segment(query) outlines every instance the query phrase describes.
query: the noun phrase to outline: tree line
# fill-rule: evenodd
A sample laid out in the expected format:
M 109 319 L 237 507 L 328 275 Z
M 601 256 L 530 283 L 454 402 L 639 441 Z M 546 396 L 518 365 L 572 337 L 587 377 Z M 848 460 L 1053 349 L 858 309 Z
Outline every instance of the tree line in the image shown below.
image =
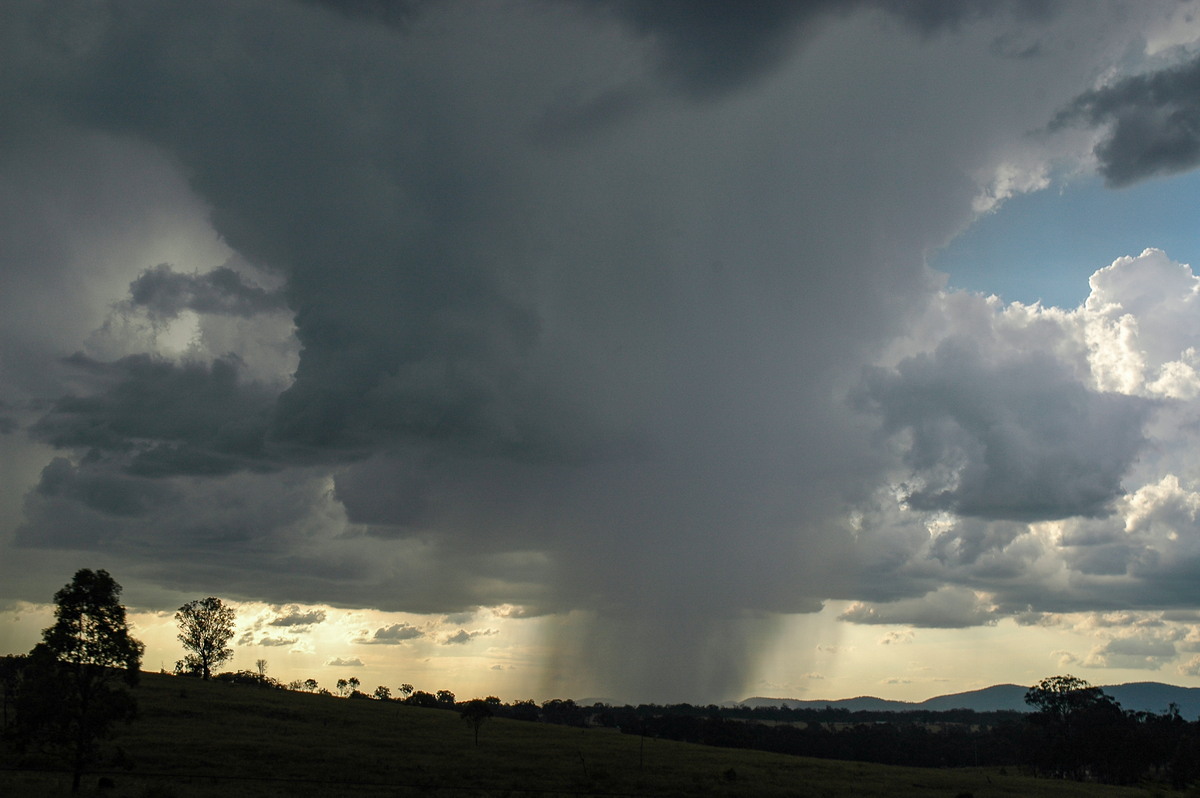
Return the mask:
M 1174 705 L 1159 714 L 1124 710 L 1115 699 L 1085 681 L 1068 675 L 1047 677 L 1025 693 L 1030 713 L 971 711 L 852 712 L 846 709 L 673 705 L 582 706 L 569 699 L 502 701 L 494 696 L 459 702 L 449 689 L 430 693 L 402 683 L 395 692 L 382 684 L 367 694 L 357 677 L 336 680 L 337 696 L 454 711 L 472 728 L 476 746 L 484 723 L 494 717 L 581 727 L 604 726 L 631 734 L 711 745 L 817 757 L 923 767 L 1003 766 L 1050 778 L 1129 784 L 1148 778 L 1182 788 L 1200 781 L 1200 720 L 1186 721 Z M 72 772 L 72 791 L 78 792 L 82 774 L 99 759 L 101 743 L 117 722 L 128 722 L 136 715 L 136 702 L 129 688 L 137 685 L 144 646 L 130 634 L 119 585 L 106 571 L 82 569 L 54 596 L 56 620 L 29 654 L 0 656 L 0 684 L 3 688 L 3 737 L 19 751 L 34 749 L 60 757 Z M 234 634 L 235 612 L 216 597 L 190 601 L 177 610 L 178 637 L 188 654 L 175 664 L 174 674 L 265 688 L 335 695 L 312 678 L 283 683 L 267 675 L 267 660 L 258 660 L 254 671 L 216 672 L 234 654 L 228 645 Z

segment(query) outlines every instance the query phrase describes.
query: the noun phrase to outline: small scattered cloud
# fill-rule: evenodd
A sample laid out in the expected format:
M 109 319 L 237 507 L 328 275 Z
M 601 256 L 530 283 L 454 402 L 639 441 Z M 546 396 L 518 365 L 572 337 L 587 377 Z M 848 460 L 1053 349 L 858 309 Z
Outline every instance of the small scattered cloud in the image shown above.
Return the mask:
M 1051 658 L 1056 658 L 1058 667 L 1063 668 L 1076 664 L 1080 660 L 1072 652 L 1065 650 L 1058 650 L 1051 653 Z
M 380 628 L 368 637 L 361 637 L 353 641 L 359 644 L 370 645 L 396 645 L 425 636 L 425 632 L 418 627 L 405 623 L 399 623 Z
M 449 635 L 441 641 L 443 645 L 455 645 L 464 644 L 477 637 L 493 636 L 498 634 L 498 630 L 490 629 L 468 631 L 460 628 L 457 632 Z
M 279 647 L 293 645 L 298 641 L 298 638 L 278 637 L 265 636 L 258 640 L 256 644 L 260 646 L 271 647 Z
M 346 659 L 339 657 L 325 662 L 326 666 L 335 667 L 364 667 L 364 663 L 358 657 Z
M 901 631 L 890 631 L 884 634 L 878 641 L 878 645 L 898 645 L 907 644 L 913 642 L 915 636 L 912 631 L 905 630 Z
M 298 627 L 309 626 L 324 622 L 326 618 L 326 612 L 321 609 L 303 611 L 296 605 L 292 605 L 281 610 L 282 614 L 268 622 L 270 626 L 287 627 Z

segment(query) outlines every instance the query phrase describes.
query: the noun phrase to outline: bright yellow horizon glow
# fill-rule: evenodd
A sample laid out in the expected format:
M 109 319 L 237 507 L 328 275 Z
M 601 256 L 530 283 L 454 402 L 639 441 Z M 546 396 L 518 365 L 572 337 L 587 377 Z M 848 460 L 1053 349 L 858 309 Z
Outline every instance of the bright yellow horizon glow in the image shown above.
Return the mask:
M 237 611 L 237 630 L 231 643 L 235 656 L 219 670 L 254 670 L 257 659 L 267 659 L 269 675 L 285 683 L 315 678 L 320 686 L 334 691 L 337 679 L 358 677 L 363 693 L 385 685 L 395 694 L 402 683 L 431 693 L 448 688 L 459 700 L 496 695 L 506 702 L 558 698 L 586 699 L 597 695 L 592 686 L 574 683 L 569 661 L 557 659 L 544 643 L 546 631 L 566 617 L 511 618 L 503 607 L 454 616 L 340 609 L 322 605 L 280 606 L 254 602 L 229 602 Z M 1098 628 L 1093 614 L 1062 615 L 1046 625 L 1021 626 L 1008 619 L 995 625 L 962 629 L 916 628 L 892 625 L 855 625 L 837 619 L 850 602 L 829 602 L 820 613 L 782 618 L 779 635 L 768 649 L 758 653 L 757 673 L 737 696 L 711 697 L 711 701 L 738 700 L 754 696 L 820 700 L 872 695 L 887 699 L 914 701 L 1006 683 L 1031 685 L 1046 676 L 1067 672 L 1098 685 L 1140 681 L 1157 681 L 1200 687 L 1200 678 L 1182 672 L 1182 664 L 1168 663 L 1157 669 L 1101 667 L 1087 660 L 1112 628 Z M 135 636 L 146 644 L 143 670 L 170 672 L 182 654 L 173 612 L 129 611 Z M 41 631 L 53 623 L 53 605 L 22 603 L 0 615 L 0 653 L 24 653 L 40 640 Z M 421 634 L 394 644 L 368 644 L 363 641 L 396 624 L 406 624 Z M 291 609 L 293 614 L 324 613 L 324 619 L 307 627 L 270 625 Z M 460 644 L 449 640 L 464 634 L 470 638 Z

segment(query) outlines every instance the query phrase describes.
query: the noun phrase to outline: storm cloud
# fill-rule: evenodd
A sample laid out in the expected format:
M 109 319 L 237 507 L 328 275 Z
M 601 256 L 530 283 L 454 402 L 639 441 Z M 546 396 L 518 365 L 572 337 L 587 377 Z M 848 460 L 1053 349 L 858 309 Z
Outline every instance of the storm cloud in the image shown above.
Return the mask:
M 295 602 L 424 613 L 465 613 L 503 605 L 508 617 L 549 618 L 548 658 L 584 692 L 685 700 L 739 690 L 783 614 L 817 612 L 829 598 L 863 601 L 844 621 L 945 627 L 991 623 L 1006 613 L 1092 601 L 1092 592 L 1054 594 L 1037 569 L 1050 559 L 1087 577 L 1120 573 L 1132 583 L 1190 567 L 1185 543 L 1168 559 L 1163 527 L 1119 540 L 1109 527 L 1050 543 L 1030 530 L 1039 523 L 1114 525 L 1141 502 L 1178 526 L 1183 505 L 1139 460 L 1188 409 L 1190 331 L 1154 322 L 1169 305 L 1186 318 L 1189 269 L 1154 255 L 1095 276 L 1091 305 L 1055 313 L 942 292 L 926 256 L 970 223 L 982 195 L 994 203 L 1040 178 L 1039 130 L 1138 34 L 1129 8 L 1062 15 L 1037 3 L 425 3 L 222 3 L 203 8 L 168 5 L 81 6 L 63 16 L 36 2 L 8 4 L 0 22 L 6 80 L 5 209 L 30 196 L 4 258 L 24 296 L 40 296 L 40 274 L 90 277 L 54 319 L 5 322 L 5 407 L 20 406 L 40 452 L 13 541 L 39 550 L 105 549 L 146 580 L 276 604 L 274 625 L 296 630 L 323 620 Z M 53 210 L 78 187 L 106 200 L 142 183 L 157 202 L 129 200 L 124 216 L 152 221 L 155 204 L 171 210 L 140 247 L 106 247 L 105 230 L 86 227 L 56 241 L 92 208 Z M 386 647 L 433 636 L 409 623 L 380 626 L 353 641 Z M 1136 298 L 1125 273 L 1156 269 L 1158 294 Z M 463 627 L 432 642 L 465 646 L 495 630 Z M 1147 345 L 1122 349 L 1137 328 Z
M 1094 149 L 1100 171 L 1109 185 L 1116 187 L 1126 186 L 1154 176 L 1174 174 L 1200 166 L 1200 57 L 1194 57 L 1187 62 L 1149 73 L 1122 78 L 1106 86 L 1081 94 L 1059 113 L 1052 127 L 1081 123 L 1105 129 L 1104 137 Z
M 908 503 L 919 510 L 948 510 L 964 516 L 1024 521 L 1108 514 L 1121 489 L 1121 480 L 1145 443 L 1141 430 L 1152 408 L 1145 400 L 1122 395 L 1097 393 L 1064 375 L 1060 362 L 1038 351 L 995 364 L 970 340 L 952 339 L 941 343 L 932 354 L 913 357 L 899 364 L 894 375 L 878 374 L 869 381 L 868 394 L 884 417 L 884 430 L 891 434 L 908 433 L 912 442 L 904 456 L 917 481 L 907 495 Z

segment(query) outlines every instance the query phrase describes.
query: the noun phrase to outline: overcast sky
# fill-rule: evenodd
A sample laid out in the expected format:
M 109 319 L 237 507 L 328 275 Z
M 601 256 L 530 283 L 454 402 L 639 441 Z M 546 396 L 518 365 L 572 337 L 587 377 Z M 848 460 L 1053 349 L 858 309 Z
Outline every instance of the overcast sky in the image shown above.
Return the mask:
M 78 567 L 107 568 L 124 587 L 152 670 L 181 657 L 170 615 L 184 600 L 216 594 L 240 608 L 237 667 L 267 657 L 273 674 L 503 696 L 718 701 L 763 694 L 832 698 L 867 693 L 908 699 L 1069 671 L 1099 684 L 1152 679 L 1200 687 L 1200 284 L 1189 263 L 1200 254 L 1200 21 L 1196 2 L 559 0 L 399 2 L 28 3 L 0 7 L 0 651 L 27 651 L 47 621 L 47 601 Z

